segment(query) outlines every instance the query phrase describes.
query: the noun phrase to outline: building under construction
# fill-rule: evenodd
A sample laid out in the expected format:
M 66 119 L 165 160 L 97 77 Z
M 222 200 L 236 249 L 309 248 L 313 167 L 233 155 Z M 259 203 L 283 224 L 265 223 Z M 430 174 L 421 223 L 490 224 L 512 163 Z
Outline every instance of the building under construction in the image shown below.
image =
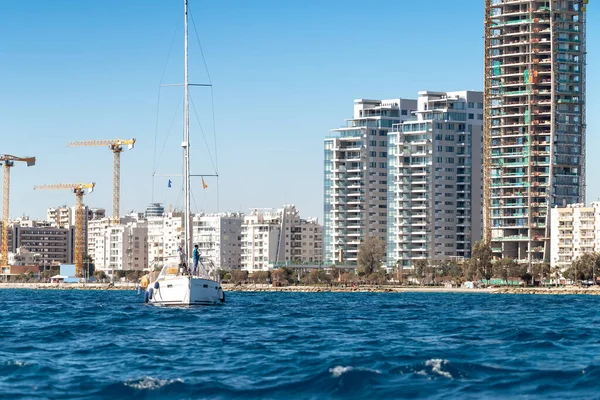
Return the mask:
M 521 0 L 485 0 L 485 58 L 484 185 L 484 235 L 492 247 L 494 257 L 508 257 L 532 264 L 549 258 L 550 207 L 585 202 L 585 96 L 586 12 L 587 0 L 559 0 L 543 1 Z

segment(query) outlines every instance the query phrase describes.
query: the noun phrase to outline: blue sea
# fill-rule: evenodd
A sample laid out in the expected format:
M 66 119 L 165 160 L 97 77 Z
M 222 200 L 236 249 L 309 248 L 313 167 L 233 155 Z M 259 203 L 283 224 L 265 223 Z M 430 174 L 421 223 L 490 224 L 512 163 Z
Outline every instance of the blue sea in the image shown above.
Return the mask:
M 0 398 L 137 399 L 208 399 L 255 398 L 261 399 L 394 398 L 461 399 L 469 398 L 582 399 L 600 398 L 600 296 L 569 296 L 403 293 L 227 293 L 227 302 L 221 306 L 194 308 L 158 308 L 144 304 L 134 291 L 69 291 L 0 289 Z

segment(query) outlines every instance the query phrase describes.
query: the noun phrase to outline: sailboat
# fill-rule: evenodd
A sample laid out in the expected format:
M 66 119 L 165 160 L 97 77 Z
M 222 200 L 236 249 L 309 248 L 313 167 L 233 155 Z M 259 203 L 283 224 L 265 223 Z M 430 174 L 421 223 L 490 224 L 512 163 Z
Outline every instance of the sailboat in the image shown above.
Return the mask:
M 189 87 L 188 78 L 188 0 L 184 0 L 184 139 L 182 143 L 183 150 L 185 214 L 184 221 L 184 246 L 179 256 L 167 259 L 160 273 L 154 282 L 149 284 L 145 293 L 145 301 L 157 306 L 178 306 L 211 305 L 222 303 L 226 300 L 218 275 L 213 277 L 210 272 L 202 266 L 196 274 L 192 273 L 190 266 L 191 233 L 190 172 L 189 149 L 189 96 L 188 91 Z

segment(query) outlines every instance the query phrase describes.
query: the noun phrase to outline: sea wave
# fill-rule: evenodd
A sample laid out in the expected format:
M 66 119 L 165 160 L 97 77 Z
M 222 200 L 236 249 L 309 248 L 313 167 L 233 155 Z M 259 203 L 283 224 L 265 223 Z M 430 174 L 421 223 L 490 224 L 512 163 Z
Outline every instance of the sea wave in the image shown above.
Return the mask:
M 167 309 L 148 306 L 133 292 L 52 291 L 0 290 L 0 397 L 11 398 L 188 398 L 431 398 L 596 398 L 596 384 L 600 379 L 600 337 L 598 301 L 595 297 L 555 296 L 546 297 L 416 293 L 374 295 L 367 293 L 230 293 L 223 307 Z

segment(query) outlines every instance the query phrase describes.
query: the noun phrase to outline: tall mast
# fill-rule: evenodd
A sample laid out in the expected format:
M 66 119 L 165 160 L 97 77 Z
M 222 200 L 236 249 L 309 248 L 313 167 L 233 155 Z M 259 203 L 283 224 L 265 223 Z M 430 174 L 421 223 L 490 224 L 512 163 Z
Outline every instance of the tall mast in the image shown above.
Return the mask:
M 182 144 L 184 159 L 184 188 L 185 208 L 184 227 L 185 231 L 184 238 L 185 242 L 184 247 L 186 257 L 189 261 L 191 243 L 190 220 L 190 172 L 189 149 L 189 105 L 188 82 L 188 0 L 184 0 L 184 139 Z

